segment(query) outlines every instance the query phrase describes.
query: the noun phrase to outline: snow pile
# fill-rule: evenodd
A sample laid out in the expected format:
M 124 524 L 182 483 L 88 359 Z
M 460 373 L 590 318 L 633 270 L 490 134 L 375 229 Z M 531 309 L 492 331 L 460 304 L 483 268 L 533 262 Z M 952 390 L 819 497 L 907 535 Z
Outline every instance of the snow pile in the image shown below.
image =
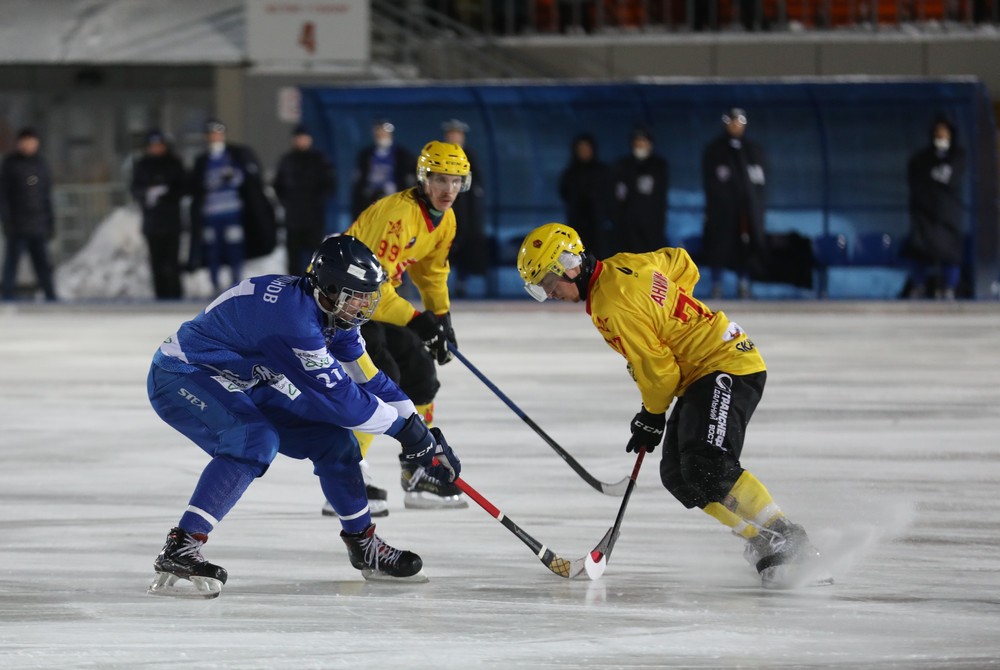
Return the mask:
M 56 269 L 55 282 L 59 298 L 66 300 L 97 298 L 153 298 L 153 290 L 146 243 L 141 233 L 141 215 L 135 207 L 121 207 L 112 211 L 110 215 L 98 225 L 89 241 L 73 258 L 63 263 Z
M 55 280 L 57 293 L 62 300 L 111 299 L 150 300 L 154 298 L 147 243 L 141 232 L 141 214 L 135 206 L 118 207 L 98 225 L 87 244 L 74 256 L 56 269 Z M 286 272 L 286 256 L 284 247 L 280 244 L 272 254 L 245 263 L 243 273 L 244 277 L 266 274 L 278 274 Z M 185 298 L 212 298 L 215 294 L 206 269 L 181 275 Z M 227 286 L 230 279 L 227 268 L 223 267 L 220 279 Z M 182 259 L 186 257 L 187 240 L 182 237 L 181 250 Z

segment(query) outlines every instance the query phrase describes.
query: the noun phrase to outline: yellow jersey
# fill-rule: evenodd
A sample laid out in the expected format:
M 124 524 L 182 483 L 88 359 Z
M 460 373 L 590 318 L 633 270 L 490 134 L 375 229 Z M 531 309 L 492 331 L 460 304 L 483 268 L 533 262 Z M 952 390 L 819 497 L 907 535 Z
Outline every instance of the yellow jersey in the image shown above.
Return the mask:
M 419 198 L 415 187 L 382 198 L 365 209 L 345 233 L 358 239 L 372 250 L 389 276 L 389 280 L 382 288 L 382 296 L 373 316 L 374 320 L 400 325 L 406 325 L 418 312 L 412 304 L 395 291 L 402 282 L 404 273 L 408 273 L 419 291 L 424 307 L 439 315 L 449 311 L 450 305 L 447 283 L 450 270 L 448 254 L 456 233 L 456 220 L 452 209 L 446 211 L 436 227 L 433 223 L 426 206 Z
M 713 312 L 705 304 L 693 297 L 693 290 L 700 277 L 699 270 L 685 249 L 663 248 L 653 252 L 637 254 L 621 253 L 597 263 L 591 278 L 587 301 L 587 312 L 608 345 L 626 359 L 628 370 L 639 388 L 645 408 L 652 413 L 664 413 L 675 396 L 681 396 L 692 382 L 713 371 L 721 371 L 733 374 L 749 374 L 766 370 L 765 363 L 748 335 L 722 312 Z

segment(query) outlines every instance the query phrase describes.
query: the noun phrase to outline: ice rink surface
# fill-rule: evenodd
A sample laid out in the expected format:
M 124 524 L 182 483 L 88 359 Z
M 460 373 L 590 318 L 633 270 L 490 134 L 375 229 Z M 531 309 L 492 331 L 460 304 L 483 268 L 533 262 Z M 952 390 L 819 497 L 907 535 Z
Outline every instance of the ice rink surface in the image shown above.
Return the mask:
M 229 582 L 217 600 L 188 601 L 146 596 L 154 558 L 189 498 L 207 456 L 158 419 L 147 403 L 145 381 L 151 353 L 200 304 L 0 307 L 0 668 L 241 668 L 501 668 L 979 668 L 1000 666 L 1000 310 L 996 304 L 961 305 L 730 303 L 718 305 L 751 334 L 769 366 L 767 390 L 748 432 L 742 463 L 760 478 L 792 519 L 805 525 L 817 546 L 836 559 L 835 586 L 776 592 L 762 590 L 741 555 L 742 545 L 717 522 L 674 501 L 658 482 L 658 451 L 646 459 L 608 570 L 599 582 L 567 581 L 549 572 L 519 540 L 478 507 L 446 512 L 404 510 L 393 439 L 379 438 L 369 454 L 377 480 L 389 490 L 391 515 L 377 524 L 387 542 L 420 553 L 431 581 L 425 584 L 366 583 L 349 564 L 336 521 L 320 516 L 321 492 L 309 465 L 280 456 L 212 535 L 204 554 L 229 570 Z M 640 398 L 619 357 L 605 345 L 581 308 L 557 305 L 457 303 L 453 315 L 462 352 L 597 478 L 613 482 L 627 475 L 635 459 L 623 449 Z M 463 477 L 533 536 L 570 560 L 585 555 L 611 525 L 621 501 L 595 492 L 458 360 L 442 368 L 436 420 L 463 460 Z

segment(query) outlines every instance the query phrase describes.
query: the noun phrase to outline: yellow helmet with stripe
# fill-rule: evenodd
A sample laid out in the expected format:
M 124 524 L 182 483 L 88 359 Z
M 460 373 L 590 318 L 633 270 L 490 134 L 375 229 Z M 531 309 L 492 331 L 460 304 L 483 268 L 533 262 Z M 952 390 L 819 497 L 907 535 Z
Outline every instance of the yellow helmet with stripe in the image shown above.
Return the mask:
M 471 183 L 471 166 L 467 156 L 461 146 L 456 144 L 438 141 L 431 141 L 424 146 L 417 161 L 416 173 L 418 182 L 426 185 L 430 173 L 461 176 L 462 178 L 461 193 L 469 190 Z

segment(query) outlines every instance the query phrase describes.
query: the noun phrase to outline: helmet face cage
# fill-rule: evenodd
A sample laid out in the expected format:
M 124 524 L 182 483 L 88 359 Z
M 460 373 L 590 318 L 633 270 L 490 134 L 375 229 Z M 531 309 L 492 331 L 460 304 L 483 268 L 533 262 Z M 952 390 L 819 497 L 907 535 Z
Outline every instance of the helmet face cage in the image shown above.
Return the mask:
M 585 251 L 582 241 L 574 229 L 563 224 L 549 223 L 533 230 L 525 237 L 518 254 L 517 266 L 520 275 L 525 283 L 525 289 L 535 300 L 544 301 L 547 297 L 547 292 L 540 285 L 550 272 L 561 277 L 569 269 L 580 264 L 570 259 L 579 259 L 579 255 Z
M 336 295 L 322 290 L 316 285 L 313 292 L 321 309 L 334 318 L 336 326 L 343 330 L 347 330 L 359 327 L 372 318 L 381 296 L 381 290 L 377 289 L 373 291 L 361 291 L 348 288 L 340 288 Z M 323 295 L 333 306 L 333 310 L 326 310 L 319 300 L 319 295 Z M 337 287 L 329 287 L 335 290 Z
M 425 145 L 418 159 L 416 171 L 417 181 L 425 186 L 429 184 L 430 173 L 458 176 L 462 177 L 460 192 L 467 192 L 471 186 L 471 166 L 463 149 L 457 144 L 436 141 L 432 141 Z
M 360 241 L 350 236 L 341 235 L 328 237 L 315 252 L 306 273 L 313 289 L 314 298 L 322 311 L 332 317 L 337 328 L 346 330 L 358 327 L 372 318 L 381 296 L 380 286 L 386 279 L 386 273 L 372 252 Z

